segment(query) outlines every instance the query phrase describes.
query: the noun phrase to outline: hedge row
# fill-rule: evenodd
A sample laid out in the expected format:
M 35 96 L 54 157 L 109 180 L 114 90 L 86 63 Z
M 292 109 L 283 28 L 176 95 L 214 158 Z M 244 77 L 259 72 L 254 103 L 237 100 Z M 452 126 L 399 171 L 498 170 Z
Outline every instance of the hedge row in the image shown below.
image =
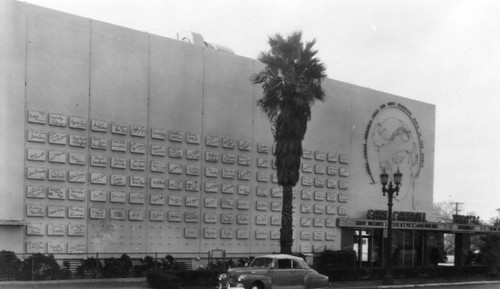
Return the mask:
M 131 258 L 124 253 L 120 258 L 113 258 L 97 259 L 92 257 L 82 260 L 76 268 L 71 268 L 71 264 L 65 260 L 61 267 L 52 254 L 46 255 L 39 253 L 33 254 L 22 262 L 13 252 L 1 250 L 0 253 L 0 280 L 48 280 L 77 278 L 81 279 L 92 278 L 112 278 L 139 277 L 144 276 L 146 272 L 158 270 L 172 270 L 174 267 L 174 259 L 170 256 L 160 260 L 155 260 L 149 256 L 139 260 L 138 264 L 134 265 Z
M 218 275 L 226 271 L 199 270 L 194 271 L 180 271 L 158 272 L 148 272 L 146 277 L 149 287 L 156 289 L 177 289 L 182 287 L 180 286 L 191 286 L 195 285 L 214 286 L 218 285 Z

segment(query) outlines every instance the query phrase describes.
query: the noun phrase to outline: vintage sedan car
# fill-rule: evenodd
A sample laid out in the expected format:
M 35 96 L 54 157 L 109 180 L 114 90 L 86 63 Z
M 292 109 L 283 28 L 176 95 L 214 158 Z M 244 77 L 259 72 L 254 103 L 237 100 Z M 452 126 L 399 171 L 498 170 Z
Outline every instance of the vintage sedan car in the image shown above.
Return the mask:
M 275 254 L 271 255 L 265 255 L 257 257 L 252 261 L 248 267 L 243 267 L 231 268 L 225 273 L 219 275 L 219 289 L 231 289 L 235 288 L 242 289 L 277 289 L 281 288 L 285 289 L 327 289 L 330 285 L 329 278 L 310 268 L 302 258 L 284 254 Z

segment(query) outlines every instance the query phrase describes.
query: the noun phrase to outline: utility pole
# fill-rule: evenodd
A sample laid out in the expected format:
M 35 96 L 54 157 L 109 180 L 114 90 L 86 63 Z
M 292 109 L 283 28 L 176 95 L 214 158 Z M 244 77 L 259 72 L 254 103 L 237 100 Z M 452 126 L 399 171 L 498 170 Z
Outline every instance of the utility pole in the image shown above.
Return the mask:
M 460 212 L 459 208 L 459 205 L 461 205 L 465 203 L 457 202 L 451 202 L 452 206 L 454 203 L 455 207 L 455 215 L 458 215 L 459 210 Z

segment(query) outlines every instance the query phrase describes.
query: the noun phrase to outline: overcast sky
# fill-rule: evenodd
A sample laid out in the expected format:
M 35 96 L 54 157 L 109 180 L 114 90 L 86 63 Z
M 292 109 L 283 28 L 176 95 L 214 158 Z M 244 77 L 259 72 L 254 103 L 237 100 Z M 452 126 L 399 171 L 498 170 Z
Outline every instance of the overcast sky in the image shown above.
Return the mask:
M 284 34 L 301 29 L 306 40 L 316 39 L 320 58 L 326 65 L 329 78 L 335 79 L 436 105 L 436 139 L 434 201 L 462 202 L 462 213 L 475 213 L 485 220 L 498 215 L 495 209 L 500 208 L 500 139 L 497 121 L 500 111 L 500 1 L 494 0 L 244 0 L 26 0 L 31 3 L 171 38 L 181 31 L 194 31 L 202 34 L 205 40 L 232 48 L 236 54 L 255 59 L 260 51 L 267 50 L 267 37 L 278 32 Z

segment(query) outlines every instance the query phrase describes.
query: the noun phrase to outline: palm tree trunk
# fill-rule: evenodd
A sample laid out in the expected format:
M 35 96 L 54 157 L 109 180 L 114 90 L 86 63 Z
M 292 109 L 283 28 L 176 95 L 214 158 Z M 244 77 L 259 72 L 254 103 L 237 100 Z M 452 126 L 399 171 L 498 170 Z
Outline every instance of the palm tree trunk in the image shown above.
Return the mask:
M 293 229 L 292 225 L 293 221 L 292 208 L 293 199 L 292 186 L 290 185 L 284 185 L 283 188 L 282 211 L 281 223 L 280 236 L 280 247 L 281 253 L 286 254 L 292 254 L 293 236 Z

